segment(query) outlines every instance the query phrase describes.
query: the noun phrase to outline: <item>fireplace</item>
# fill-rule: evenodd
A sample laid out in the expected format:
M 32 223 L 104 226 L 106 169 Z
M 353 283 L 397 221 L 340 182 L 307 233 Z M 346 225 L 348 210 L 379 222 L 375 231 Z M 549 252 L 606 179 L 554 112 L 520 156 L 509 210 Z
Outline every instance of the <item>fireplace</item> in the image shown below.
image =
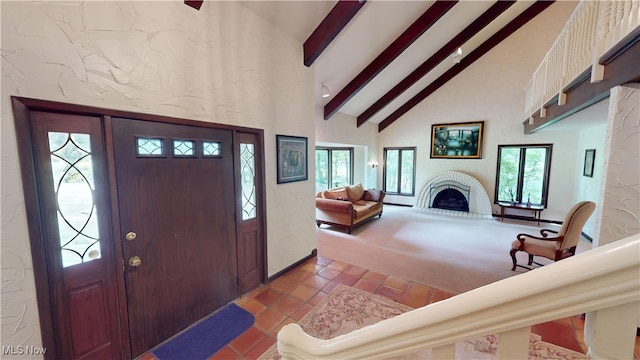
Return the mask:
M 459 171 L 443 171 L 434 175 L 423 184 L 416 199 L 416 203 L 412 210 L 423 212 L 488 219 L 492 219 L 492 207 L 488 196 L 484 188 L 477 179 L 470 175 Z
M 470 196 L 470 187 L 452 180 L 445 180 L 430 184 L 430 198 L 432 199 L 429 206 L 431 208 L 455 211 L 469 212 L 469 204 L 468 200 Z

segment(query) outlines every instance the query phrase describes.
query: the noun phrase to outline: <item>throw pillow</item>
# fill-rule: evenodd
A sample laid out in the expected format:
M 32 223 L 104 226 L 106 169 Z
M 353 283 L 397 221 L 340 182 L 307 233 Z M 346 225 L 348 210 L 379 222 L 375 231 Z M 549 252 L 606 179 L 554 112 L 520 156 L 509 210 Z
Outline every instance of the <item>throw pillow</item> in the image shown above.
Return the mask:
M 364 191 L 363 187 L 361 183 L 359 183 L 359 184 L 347 187 L 346 190 L 349 201 L 354 202 L 359 200 L 362 198 Z
M 345 188 L 341 188 L 337 189 L 333 189 L 327 190 L 323 192 L 323 198 L 328 199 L 335 199 L 333 200 L 340 198 L 348 198 L 347 192 Z
M 363 200 L 370 201 L 374 201 L 378 202 L 380 199 L 380 190 L 373 189 L 369 189 L 365 191 L 364 190 L 363 199 Z

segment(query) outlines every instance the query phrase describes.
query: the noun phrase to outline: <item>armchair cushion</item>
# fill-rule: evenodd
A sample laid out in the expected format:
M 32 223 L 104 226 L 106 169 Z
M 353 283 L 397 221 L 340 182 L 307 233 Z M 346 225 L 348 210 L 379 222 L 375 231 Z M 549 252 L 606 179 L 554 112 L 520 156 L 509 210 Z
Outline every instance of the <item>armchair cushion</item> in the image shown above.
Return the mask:
M 521 243 L 519 240 L 515 240 L 512 244 L 512 249 L 523 251 L 531 255 L 537 256 L 541 256 L 552 259 L 555 257 L 556 249 L 556 243 L 552 241 L 544 241 L 532 239 L 527 239 L 522 245 L 522 249 L 520 249 Z

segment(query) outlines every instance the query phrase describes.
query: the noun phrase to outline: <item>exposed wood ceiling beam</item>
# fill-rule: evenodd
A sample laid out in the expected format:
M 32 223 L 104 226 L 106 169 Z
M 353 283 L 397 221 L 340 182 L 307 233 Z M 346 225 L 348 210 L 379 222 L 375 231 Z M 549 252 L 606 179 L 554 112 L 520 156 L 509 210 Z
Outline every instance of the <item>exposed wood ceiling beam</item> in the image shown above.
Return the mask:
M 204 0 L 185 0 L 184 3 L 189 6 L 197 10 L 199 10 L 202 5 Z
M 437 1 L 410 26 L 390 45 L 380 54 L 328 103 L 324 106 L 324 119 L 327 120 L 334 114 L 351 98 L 407 48 L 456 4 L 458 0 L 453 1 Z
M 357 117 L 357 126 L 359 127 L 381 110 L 415 83 L 423 77 L 440 63 L 446 59 L 458 48 L 489 24 L 496 18 L 514 4 L 515 0 L 498 1 L 435 53 L 417 68 L 361 114 Z
M 387 117 L 378 126 L 378 132 L 382 131 L 411 109 L 469 66 L 513 33 L 556 1 L 550 1 L 538 0 L 532 5 L 478 47 L 468 55 L 462 59 L 462 62 L 453 67 L 446 72 Z
M 304 66 L 310 67 L 313 63 L 337 35 L 349 22 L 361 8 L 366 1 L 365 0 L 357 1 L 352 1 L 340 0 L 331 10 L 309 37 L 303 44 L 304 60 Z

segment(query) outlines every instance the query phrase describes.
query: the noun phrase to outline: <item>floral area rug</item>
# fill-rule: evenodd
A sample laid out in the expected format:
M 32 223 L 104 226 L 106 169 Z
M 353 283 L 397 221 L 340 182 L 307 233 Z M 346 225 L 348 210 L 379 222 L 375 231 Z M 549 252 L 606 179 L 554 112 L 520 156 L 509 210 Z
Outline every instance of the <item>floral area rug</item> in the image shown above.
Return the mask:
M 347 286 L 339 285 L 299 321 L 298 325 L 309 335 L 322 339 L 330 339 L 395 316 L 414 309 L 386 298 L 379 296 Z M 455 358 L 463 360 L 470 359 L 497 359 L 497 352 L 499 340 L 499 335 L 489 335 L 476 339 L 462 342 L 455 344 Z M 576 360 L 589 359 L 586 355 L 541 341 L 540 336 L 531 333 L 529 356 L 529 360 L 545 360 L 550 359 Z M 276 344 L 263 353 L 258 360 L 280 360 Z M 405 355 L 401 359 L 405 360 L 420 359 L 431 359 L 431 350 L 425 350 L 417 353 Z

